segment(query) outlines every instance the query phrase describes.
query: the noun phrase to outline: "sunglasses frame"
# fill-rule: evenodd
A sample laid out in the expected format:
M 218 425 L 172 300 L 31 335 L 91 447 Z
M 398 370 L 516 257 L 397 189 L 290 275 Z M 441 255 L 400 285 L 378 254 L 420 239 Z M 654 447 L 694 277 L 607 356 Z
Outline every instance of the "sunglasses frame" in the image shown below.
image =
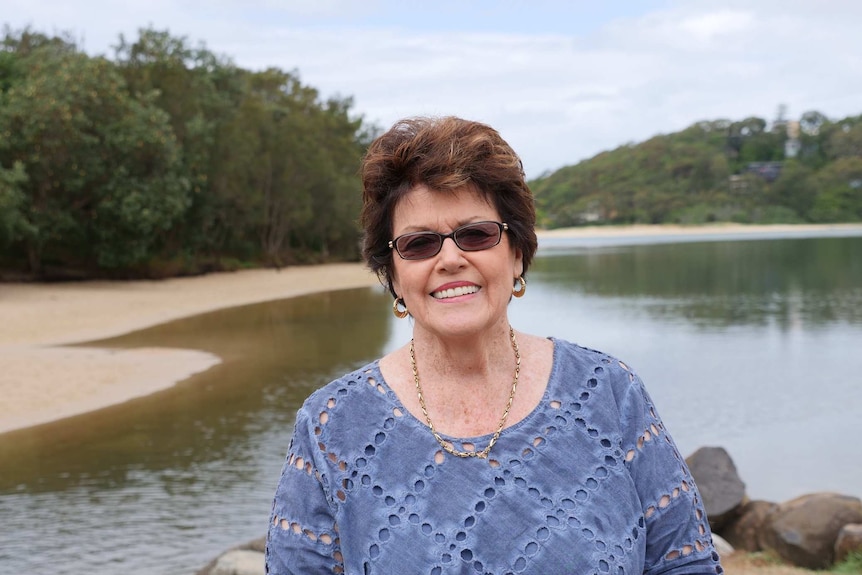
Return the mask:
M 507 223 L 488 220 L 484 221 L 472 222 L 459 227 L 447 234 L 431 231 L 410 232 L 394 238 L 388 242 L 389 248 L 393 250 L 403 259 L 409 261 L 418 261 L 431 258 L 437 255 L 442 248 L 445 239 L 451 238 L 457 247 L 463 251 L 470 252 L 481 251 L 495 247 L 502 241 L 503 232 L 509 229 Z M 499 233 L 497 240 L 494 244 L 477 249 L 465 249 L 459 242 L 456 235 L 464 230 L 481 224 L 494 224 L 498 227 Z M 408 258 L 403 255 L 397 246 L 399 240 L 406 237 L 419 235 L 436 236 L 439 240 L 439 244 L 436 250 L 432 254 L 425 256 Z

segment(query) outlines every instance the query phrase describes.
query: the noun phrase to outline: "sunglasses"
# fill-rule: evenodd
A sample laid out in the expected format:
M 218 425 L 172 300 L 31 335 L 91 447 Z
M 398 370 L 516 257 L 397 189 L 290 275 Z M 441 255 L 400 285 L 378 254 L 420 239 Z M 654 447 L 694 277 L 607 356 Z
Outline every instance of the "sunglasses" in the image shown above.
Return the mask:
M 466 251 L 479 251 L 491 248 L 499 244 L 504 230 L 508 230 L 508 224 L 492 221 L 483 221 L 464 225 L 447 234 L 442 234 L 431 231 L 416 232 L 404 234 L 395 238 L 388 243 L 390 249 L 394 249 L 403 260 L 420 260 L 432 257 L 439 253 L 446 238 L 451 238 L 459 249 Z

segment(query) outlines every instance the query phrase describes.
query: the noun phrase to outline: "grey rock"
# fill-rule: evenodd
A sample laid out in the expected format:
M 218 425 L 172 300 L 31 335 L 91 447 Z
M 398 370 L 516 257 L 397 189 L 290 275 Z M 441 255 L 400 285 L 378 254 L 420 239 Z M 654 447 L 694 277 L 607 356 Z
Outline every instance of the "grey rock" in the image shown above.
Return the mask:
M 264 556 L 266 540 L 266 535 L 232 548 L 224 552 L 202 569 L 198 571 L 195 575 L 259 575 L 265 573 Z M 243 571 L 238 569 L 248 569 Z
M 248 550 L 233 550 L 225 553 L 218 558 L 215 565 L 209 575 L 264 575 L 265 571 L 264 560 L 264 554 L 258 551 Z
M 746 502 L 745 485 L 739 476 L 736 467 L 726 450 L 721 447 L 702 447 L 689 456 L 686 461 L 703 499 L 704 506 L 708 517 L 710 526 L 713 531 L 720 532 L 723 527 L 737 517 L 740 507 Z

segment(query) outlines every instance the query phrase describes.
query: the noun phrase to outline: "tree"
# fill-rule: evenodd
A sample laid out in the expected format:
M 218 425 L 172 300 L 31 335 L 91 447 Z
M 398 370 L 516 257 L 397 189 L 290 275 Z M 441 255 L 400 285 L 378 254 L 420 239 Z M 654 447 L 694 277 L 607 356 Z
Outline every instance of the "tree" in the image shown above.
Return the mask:
M 7 34 L 0 47 L 0 162 L 0 219 L 11 262 L 28 261 L 33 273 L 63 271 L 158 275 L 216 269 L 238 262 L 282 264 L 330 257 L 357 258 L 359 233 L 355 220 L 361 197 L 357 166 L 375 128 L 352 116 L 350 98 L 322 100 L 316 90 L 301 83 L 296 74 L 274 69 L 253 73 L 165 31 L 143 29 L 133 42 L 121 37 L 114 62 L 84 55 L 66 38 L 51 38 L 27 31 Z
M 818 191 L 809 214 L 811 221 L 824 222 L 858 221 L 862 219 L 862 157 L 845 157 L 837 160 L 818 172 L 814 180 L 814 187 Z
M 356 221 L 361 205 L 361 186 L 357 176 L 357 169 L 368 142 L 361 139 L 362 120 L 350 118 L 351 99 L 330 98 L 322 107 L 318 115 L 317 127 L 313 132 L 318 138 L 318 150 L 317 165 L 321 178 L 316 182 L 312 196 L 312 210 L 315 215 L 305 236 L 314 243 L 315 250 L 325 257 L 332 255 L 351 258 L 358 257 L 359 231 Z
M 26 182 L 27 178 L 22 164 L 18 162 L 10 169 L 5 169 L 0 166 L 0 247 L 7 248 L 14 242 L 22 239 L 34 231 L 29 225 L 22 210 L 24 206 L 26 197 L 21 189 L 21 185 Z
M 226 249 L 235 249 L 248 255 L 242 246 L 243 242 L 236 233 L 237 201 L 243 192 L 228 182 L 235 167 L 234 162 L 242 153 L 236 153 L 238 141 L 243 139 L 242 130 L 236 130 L 234 123 L 244 94 L 246 73 L 238 69 L 227 59 L 219 57 L 200 45 L 193 48 L 185 37 L 174 37 L 169 32 L 149 28 L 140 30 L 138 38 L 132 43 L 121 36 L 115 51 L 116 63 L 127 84 L 130 95 L 154 94 L 153 103 L 167 114 L 178 145 L 183 173 L 191 188 L 191 203 L 183 219 L 164 240 L 166 251 L 191 255 L 203 253 L 212 257 Z
M 784 163 L 780 177 L 769 187 L 768 198 L 771 203 L 789 208 L 800 217 L 806 217 L 814 203 L 816 195 L 812 178 L 813 170 L 799 161 L 789 160 Z
M 826 150 L 828 157 L 832 159 L 858 157 L 862 157 L 862 122 L 857 123 L 853 123 L 849 121 L 839 123 L 838 128 L 831 133 L 826 146 Z
M 808 111 L 803 113 L 800 119 L 800 128 L 803 133 L 808 135 L 815 136 L 818 134 L 821 127 L 828 122 L 828 118 L 823 114 L 817 111 Z
M 26 198 L 20 208 L 30 232 L 22 242 L 33 274 L 41 273 L 45 258 L 79 265 L 126 266 L 142 260 L 150 254 L 160 232 L 170 228 L 188 206 L 188 183 L 179 175 L 178 150 L 165 114 L 153 105 L 151 94 L 138 100 L 131 98 L 113 64 L 102 58 L 93 58 L 48 42 L 21 55 L 21 68 L 28 71 L 23 79 L 11 85 L 0 108 L 0 131 L 7 135 L 0 143 L 0 164 L 21 163 L 28 180 L 18 185 Z
M 317 91 L 301 84 L 296 77 L 277 69 L 272 69 L 249 76 L 248 92 L 241 111 L 241 124 L 254 127 L 254 140 L 246 149 L 254 155 L 255 161 L 245 162 L 247 179 L 257 212 L 256 229 L 264 255 L 271 264 L 280 265 L 291 258 L 292 246 L 326 255 L 335 247 L 343 256 L 356 257 L 358 231 L 354 222 L 359 206 L 360 188 L 356 172 L 363 149 L 357 139 L 362 121 L 349 119 L 350 100 L 331 100 L 323 104 L 319 101 Z

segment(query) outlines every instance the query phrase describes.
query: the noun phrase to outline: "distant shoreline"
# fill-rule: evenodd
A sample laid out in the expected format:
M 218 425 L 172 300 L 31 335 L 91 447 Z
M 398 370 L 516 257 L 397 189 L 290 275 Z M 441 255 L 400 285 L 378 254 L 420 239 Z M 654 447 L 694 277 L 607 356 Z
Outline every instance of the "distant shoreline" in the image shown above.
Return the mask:
M 703 235 L 760 235 L 803 232 L 810 233 L 841 231 L 856 232 L 862 234 L 862 223 L 828 224 L 756 224 L 716 223 L 715 224 L 693 225 L 662 224 L 650 225 L 640 224 L 621 226 L 616 225 L 572 227 L 547 230 L 536 230 L 540 241 L 544 238 L 636 237 Z
M 0 433 L 37 425 L 114 405 L 168 388 L 220 362 L 219 357 L 199 351 L 157 348 L 113 350 L 65 346 L 110 337 L 210 311 L 321 292 L 380 285 L 376 278 L 362 263 L 346 263 L 221 273 L 156 281 L 97 281 L 60 284 L 0 283 L 0 427 Z M 705 226 L 595 226 L 537 231 L 541 247 L 542 239 L 571 238 L 621 238 L 678 236 L 779 234 L 793 232 L 847 232 L 862 235 L 862 224 L 798 225 L 761 225 L 717 224 Z

